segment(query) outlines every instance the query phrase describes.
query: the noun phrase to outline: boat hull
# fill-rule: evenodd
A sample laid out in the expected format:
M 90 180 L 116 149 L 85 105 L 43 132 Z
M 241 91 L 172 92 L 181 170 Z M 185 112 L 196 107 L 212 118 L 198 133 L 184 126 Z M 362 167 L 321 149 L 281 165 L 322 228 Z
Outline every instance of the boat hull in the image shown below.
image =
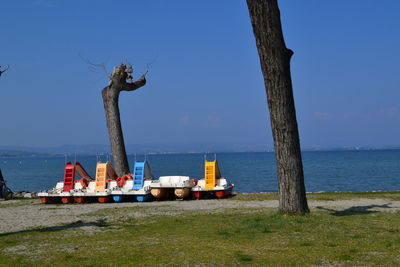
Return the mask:
M 203 192 L 201 191 L 194 191 L 196 192 L 192 192 L 194 198 L 197 199 L 201 199 L 203 196 Z
M 40 202 L 44 204 L 48 204 L 52 202 L 52 199 L 49 197 L 40 197 Z
M 80 204 L 86 203 L 87 202 L 87 198 L 86 197 L 78 196 L 79 197 L 74 197 L 74 202 Z
M 98 202 L 101 203 L 108 203 L 112 201 L 112 197 L 109 195 L 107 196 L 99 196 L 98 198 Z
M 61 201 L 63 204 L 67 204 L 72 203 L 74 202 L 74 198 L 70 196 L 66 197 L 61 197 Z
M 188 198 L 190 195 L 190 190 L 191 192 L 190 188 L 176 188 L 174 191 L 174 193 L 177 198 L 184 199 Z
M 233 187 L 231 187 L 225 190 L 218 190 L 214 192 L 214 195 L 218 198 L 224 198 L 229 196 L 233 193 L 232 192 Z
M 113 195 L 112 197 L 114 202 L 123 202 L 125 199 L 125 197 L 121 195 Z
M 192 190 L 192 194 L 193 198 L 197 199 L 208 198 L 222 198 L 229 197 L 232 193 L 234 185 L 229 185 L 227 188 L 221 189 L 220 188 L 208 190 L 203 190 L 199 189 L 195 190 Z
M 136 201 L 141 202 L 149 201 L 150 200 L 152 195 L 151 194 L 147 194 L 145 195 L 136 195 L 135 197 Z
M 167 195 L 167 189 L 165 188 L 152 188 L 151 191 L 151 195 L 156 198 L 158 199 L 163 198 L 165 198 Z

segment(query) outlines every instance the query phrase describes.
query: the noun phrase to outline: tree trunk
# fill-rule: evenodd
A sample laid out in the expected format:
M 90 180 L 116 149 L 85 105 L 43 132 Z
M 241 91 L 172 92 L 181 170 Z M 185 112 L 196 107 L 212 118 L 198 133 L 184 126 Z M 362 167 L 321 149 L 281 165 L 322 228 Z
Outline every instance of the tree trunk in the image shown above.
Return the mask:
M 279 210 L 284 213 L 302 214 L 309 211 L 305 191 L 303 170 L 300 147 L 300 143 L 293 94 L 290 67 L 290 62 L 293 51 L 287 48 L 284 41 L 280 17 L 280 13 L 277 0 L 247 0 L 247 2 L 259 56 L 265 84 L 274 143 L 275 153 L 277 164 L 277 171 L 279 191 Z
M 125 147 L 124 140 L 120 118 L 119 106 L 118 102 L 119 96 L 119 91 L 105 88 L 102 92 L 104 107 L 106 115 L 106 120 L 113 157 L 114 168 L 119 177 L 130 172 Z
M 110 76 L 110 83 L 102 91 L 103 102 L 106 116 L 106 120 L 113 157 L 114 168 L 118 176 L 121 176 L 130 172 L 125 147 L 120 117 L 119 106 L 118 102 L 120 91 L 132 91 L 137 89 L 146 84 L 145 75 L 133 83 L 131 75 L 132 71 L 132 66 L 128 65 L 128 67 L 122 62 L 119 67 L 115 67 L 113 72 Z

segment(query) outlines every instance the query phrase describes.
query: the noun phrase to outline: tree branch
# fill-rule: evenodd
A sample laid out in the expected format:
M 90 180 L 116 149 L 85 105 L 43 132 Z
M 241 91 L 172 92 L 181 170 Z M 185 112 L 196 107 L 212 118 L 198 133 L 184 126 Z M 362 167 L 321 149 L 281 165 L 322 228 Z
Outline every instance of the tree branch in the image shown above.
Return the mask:
M 107 72 L 106 68 L 104 64 L 99 64 L 93 63 L 87 59 L 84 58 L 80 55 L 78 56 L 87 64 L 97 68 L 102 68 L 103 71 L 106 75 L 108 77 L 110 76 Z
M 130 83 L 124 82 L 122 83 L 120 91 L 132 91 L 137 89 L 145 85 L 146 83 L 145 73 L 142 77 L 135 81 Z
M 9 65 L 7 65 L 7 66 L 4 70 L 0 70 L 0 76 L 9 69 Z M 0 65 L 0 67 L 1 67 L 1 66 Z

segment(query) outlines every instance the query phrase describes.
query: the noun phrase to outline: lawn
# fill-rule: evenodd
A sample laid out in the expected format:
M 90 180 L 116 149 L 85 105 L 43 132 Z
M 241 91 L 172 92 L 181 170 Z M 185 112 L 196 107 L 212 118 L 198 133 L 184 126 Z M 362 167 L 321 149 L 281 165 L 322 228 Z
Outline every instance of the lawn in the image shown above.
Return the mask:
M 39 265 L 68 266 L 138 265 L 149 266 L 232 266 L 236 265 L 267 266 L 307 266 L 311 265 L 322 266 L 330 265 L 361 266 L 400 266 L 400 215 L 394 212 L 379 212 L 363 209 L 352 212 L 343 212 L 326 209 L 312 209 L 312 213 L 302 216 L 287 216 L 279 214 L 275 209 L 229 209 L 217 212 L 207 210 L 199 211 L 194 210 L 139 218 L 126 218 L 122 220 L 110 220 L 113 216 L 116 218 L 132 209 L 139 211 L 154 207 L 128 207 L 123 208 L 106 208 L 85 215 L 85 220 L 53 227 L 31 229 L 24 231 L 0 234 L 0 265 L 23 266 Z M 236 196 L 243 201 L 252 201 L 257 195 L 245 196 Z M 324 198 L 335 197 L 334 193 L 325 193 Z M 352 199 L 360 196 L 353 194 Z M 361 193 L 360 197 L 368 197 Z M 266 197 L 260 194 L 259 198 Z
M 380 191 L 376 192 L 331 192 L 311 193 L 307 193 L 307 199 L 312 200 L 346 200 L 365 198 L 372 199 L 386 199 L 400 201 L 400 191 Z M 236 200 L 243 200 L 247 201 L 254 200 L 278 200 L 278 193 L 245 193 L 239 194 L 231 199 Z

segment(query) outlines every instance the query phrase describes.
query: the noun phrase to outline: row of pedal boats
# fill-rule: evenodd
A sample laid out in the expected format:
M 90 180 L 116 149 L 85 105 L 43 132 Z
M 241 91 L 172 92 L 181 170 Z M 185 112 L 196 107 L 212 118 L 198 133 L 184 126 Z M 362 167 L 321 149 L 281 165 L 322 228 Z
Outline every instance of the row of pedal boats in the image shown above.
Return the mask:
M 148 161 L 135 161 L 133 173 L 128 174 L 118 177 L 110 162 L 98 162 L 96 166 L 96 175 L 94 180 L 79 162 L 73 163 L 67 162 L 64 169 L 64 177 L 63 181 L 58 182 L 55 187 L 49 190 L 42 191 L 37 194 L 42 203 L 77 203 L 98 202 L 103 203 L 112 202 L 135 201 L 142 202 L 157 199 L 191 199 L 214 198 L 222 198 L 227 197 L 232 194 L 234 184 L 228 183 L 227 179 L 221 176 L 217 160 L 204 162 L 204 178 L 199 180 L 185 176 L 161 176 L 157 179 L 154 179 Z M 76 179 L 77 175 L 81 179 Z

